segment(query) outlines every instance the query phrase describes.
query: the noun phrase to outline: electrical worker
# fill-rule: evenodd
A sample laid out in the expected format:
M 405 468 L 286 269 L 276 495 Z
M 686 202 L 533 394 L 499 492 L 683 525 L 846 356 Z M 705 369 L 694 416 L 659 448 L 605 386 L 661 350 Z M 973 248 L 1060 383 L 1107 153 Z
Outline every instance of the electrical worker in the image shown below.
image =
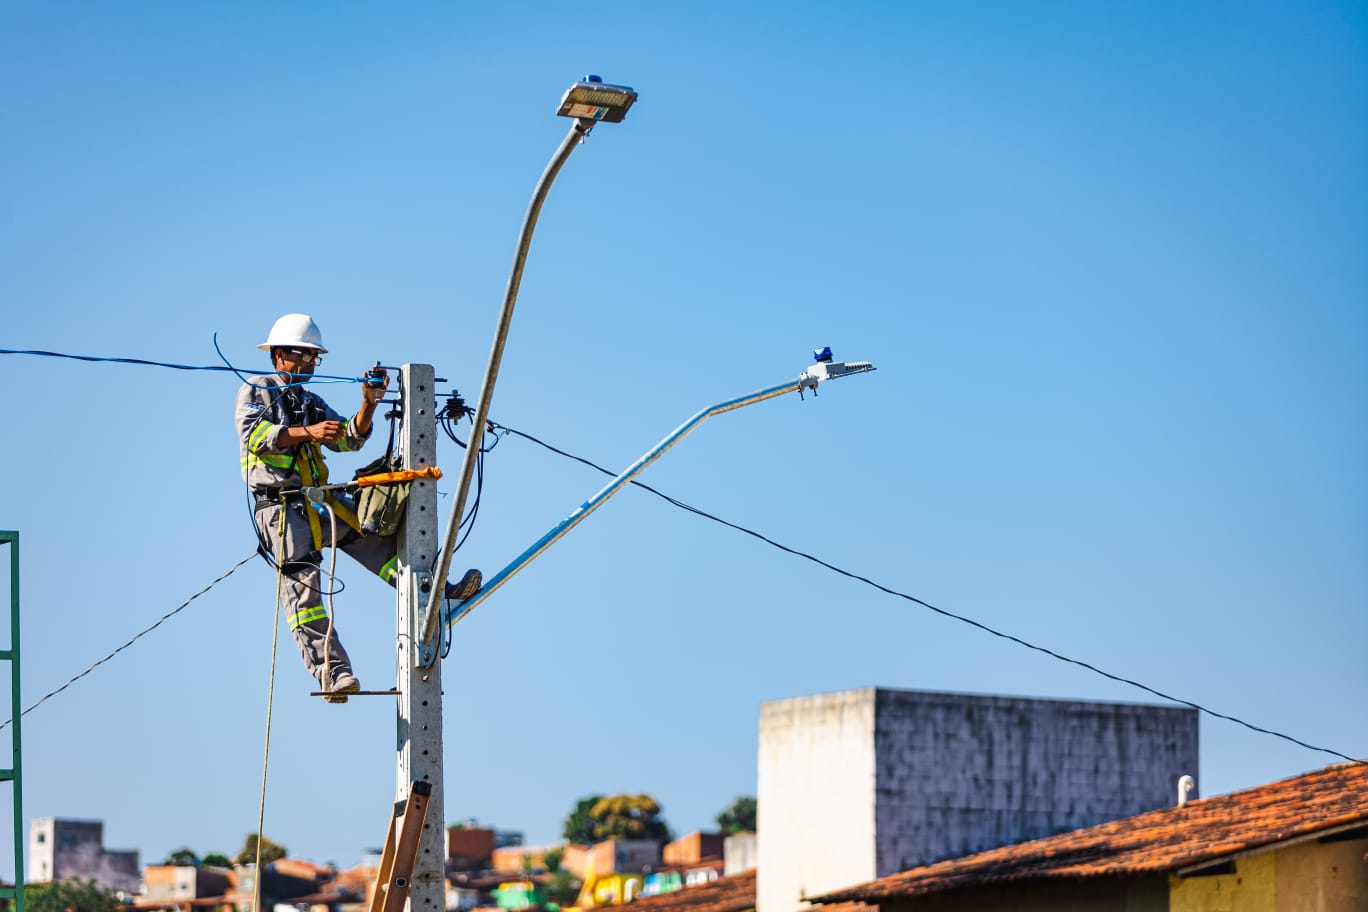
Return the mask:
M 360 531 L 352 498 L 340 491 L 328 492 L 327 501 L 336 517 L 337 541 L 333 540 L 328 512 L 304 499 L 300 488 L 327 484 L 328 475 L 322 448 L 344 453 L 358 450 L 370 435 L 375 407 L 384 396 L 390 379 L 384 369 L 373 369 L 370 383 L 362 383 L 362 403 L 353 417 L 345 419 L 318 396 L 298 384 L 312 375 L 325 352 L 320 330 L 309 314 L 287 314 L 278 319 L 259 348 L 269 351 L 275 373 L 245 383 L 237 393 L 235 415 L 241 446 L 242 473 L 255 499 L 254 517 L 260 547 L 281 563 L 281 602 L 307 670 L 318 680 L 328 702 L 346 702 L 347 694 L 359 692 L 360 686 L 335 630 L 330 631 L 321 571 L 322 548 L 338 547 L 392 586 L 396 582 L 396 536 L 367 535 Z M 481 572 L 471 569 L 457 583 L 447 583 L 447 599 L 466 599 L 480 589 Z

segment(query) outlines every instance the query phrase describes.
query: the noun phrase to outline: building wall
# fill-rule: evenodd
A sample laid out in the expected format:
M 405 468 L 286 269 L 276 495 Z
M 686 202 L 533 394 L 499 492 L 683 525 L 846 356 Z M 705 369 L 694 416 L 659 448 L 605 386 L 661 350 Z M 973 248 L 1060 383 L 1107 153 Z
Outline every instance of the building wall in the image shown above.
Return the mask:
M 724 876 L 730 876 L 757 868 L 758 841 L 756 832 L 742 832 L 725 837 L 723 848 L 724 868 Z
M 1277 853 L 1276 885 L 1279 903 L 1277 912 L 1336 912 L 1368 909 L 1368 838 L 1329 843 L 1309 842 L 1289 847 Z
M 496 838 L 493 829 L 476 827 L 460 827 L 447 830 L 447 858 L 465 858 L 490 859 L 495 848 Z
M 1270 852 L 1237 859 L 1235 873 L 1200 877 L 1171 878 L 1171 912 L 1225 912 L 1234 908 L 1244 912 L 1361 912 L 1368 907 L 1368 861 L 1363 860 L 1368 848 L 1368 838 L 1324 843 L 1308 841 Z
M 505 873 L 517 873 L 527 870 L 544 870 L 546 853 L 556 847 L 552 846 L 519 846 L 497 847 L 491 854 L 491 866 L 495 871 Z
M 876 690 L 877 876 L 883 876 L 935 861 L 1077 829 L 1171 805 L 1176 799 L 1176 780 L 1185 773 L 1196 774 L 1198 759 L 1198 719 L 1196 710 L 1173 707 L 886 690 Z
M 596 844 L 590 850 L 588 862 L 595 874 L 604 874 L 617 872 L 640 872 L 644 867 L 658 865 L 661 859 L 659 843 L 648 840 L 635 840 L 609 839 Z
M 1099 879 L 1025 885 L 920 897 L 914 900 L 879 901 L 879 912 L 1170 912 L 1164 878 L 1160 877 L 1130 881 Z
M 584 877 L 588 868 L 591 846 L 571 843 L 566 845 L 562 862 L 562 867 L 569 872 L 577 877 Z
M 195 866 L 161 865 L 149 865 L 144 869 L 143 876 L 146 898 L 151 900 L 193 899 L 196 895 Z
M 142 871 L 146 898 L 152 900 L 181 900 L 225 895 L 229 888 L 229 870 L 212 866 L 149 865 Z
M 29 841 L 29 880 L 35 882 L 60 881 L 76 878 L 82 880 L 92 879 L 106 888 L 131 894 L 137 892 L 141 879 L 138 851 L 108 851 L 103 848 L 103 825 L 102 821 L 68 820 L 57 818 L 45 818 L 32 820 Z
M 757 811 L 757 912 L 793 912 L 803 899 L 875 878 L 875 692 L 873 688 L 762 703 L 759 727 Z
M 1118 819 L 1174 803 L 1178 776 L 1198 770 L 1197 712 L 1186 708 L 869 689 L 768 702 L 761 706 L 758 769 L 758 912 L 794 912 L 803 899 L 939 860 Z
M 664 846 L 662 853 L 663 861 L 667 864 L 693 864 L 704 858 L 715 858 L 723 855 L 725 837 L 723 833 L 695 831 Z

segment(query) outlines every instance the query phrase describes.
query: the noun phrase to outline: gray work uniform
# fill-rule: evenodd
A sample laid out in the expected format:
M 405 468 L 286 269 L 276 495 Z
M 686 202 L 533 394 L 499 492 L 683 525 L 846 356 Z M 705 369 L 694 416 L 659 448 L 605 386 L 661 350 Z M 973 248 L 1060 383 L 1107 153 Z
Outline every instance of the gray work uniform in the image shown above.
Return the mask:
M 351 662 L 334 629 L 329 639 L 324 579 L 320 569 L 322 548 L 336 546 L 393 586 L 397 563 L 395 536 L 364 535 L 337 517 L 335 543 L 327 511 L 294 494 L 281 502 L 281 492 L 297 492 L 303 483 L 302 471 L 316 485 L 326 476 L 320 445 L 309 443 L 283 448 L 276 443 L 283 428 L 309 425 L 325 420 L 346 421 L 316 394 L 297 386 L 286 386 L 286 376 L 278 374 L 260 377 L 242 386 L 237 395 L 235 417 L 239 436 L 243 477 L 256 498 L 254 520 L 264 545 L 282 565 L 280 602 L 306 667 L 326 691 L 341 674 L 352 674 Z M 348 420 L 343 438 L 321 445 L 338 452 L 358 451 L 370 434 L 360 434 L 353 418 Z M 339 511 L 354 515 L 355 508 L 349 497 L 333 492 Z M 315 538 L 309 512 L 316 512 L 319 537 Z

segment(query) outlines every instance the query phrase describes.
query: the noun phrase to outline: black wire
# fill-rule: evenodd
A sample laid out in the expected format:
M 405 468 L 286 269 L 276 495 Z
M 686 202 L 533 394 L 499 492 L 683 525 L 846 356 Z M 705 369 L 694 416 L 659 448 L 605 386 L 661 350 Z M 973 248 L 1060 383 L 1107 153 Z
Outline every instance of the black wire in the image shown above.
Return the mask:
M 485 455 L 498 444 L 499 434 L 494 433 L 494 442 L 488 446 L 481 446 L 476 453 L 475 490 L 471 505 L 458 525 L 458 540 L 452 551 L 453 555 L 459 551 L 473 530 L 482 500 Z M 441 657 L 447 658 L 452 642 L 452 629 L 449 621 L 454 608 L 447 608 L 442 638 Z M 446 435 L 464 449 L 467 445 L 456 436 L 455 427 L 461 419 L 444 416 L 438 421 Z
M 1134 680 L 1108 672 L 1087 662 L 1067 656 L 991 627 L 978 621 L 935 606 L 923 600 L 880 584 L 866 577 L 843 569 L 814 556 L 782 544 L 760 533 L 726 520 L 671 497 L 648 485 L 634 480 L 631 484 L 650 492 L 679 508 L 753 537 L 785 552 L 808 560 L 848 578 L 861 582 L 887 594 L 910 601 L 945 617 L 962 622 L 992 635 L 1012 642 L 1064 662 L 1086 669 L 1113 681 L 1131 686 L 1168 701 L 1188 707 L 1216 718 L 1236 723 L 1252 731 L 1281 739 L 1310 750 L 1328 754 L 1352 763 L 1368 763 L 1333 749 L 1313 745 L 1289 735 L 1259 726 L 1235 717 L 1166 693 Z M 496 425 L 506 432 L 520 436 L 557 454 L 581 463 L 609 476 L 616 477 L 617 473 L 553 446 L 531 435 L 503 425 Z
M 155 629 L 168 619 L 181 611 L 199 597 L 230 576 L 237 570 L 255 558 L 257 554 L 250 554 L 173 610 L 165 614 L 150 626 L 141 631 L 115 650 L 40 699 L 20 713 L 21 717 L 27 715 L 40 705 L 61 692 L 131 645 L 143 636 Z M 0 730 L 12 723 L 12 718 L 0 723 Z

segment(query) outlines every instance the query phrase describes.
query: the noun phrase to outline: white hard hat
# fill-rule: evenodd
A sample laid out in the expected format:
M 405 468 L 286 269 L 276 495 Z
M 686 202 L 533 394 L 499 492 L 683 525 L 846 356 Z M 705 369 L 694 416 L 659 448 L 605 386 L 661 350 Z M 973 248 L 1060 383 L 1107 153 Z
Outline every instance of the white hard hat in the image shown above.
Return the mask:
M 291 347 L 313 349 L 323 353 L 328 352 L 322 343 L 321 332 L 311 316 L 297 313 L 283 315 L 273 325 L 266 341 L 256 346 L 260 349 L 269 351 L 272 347 Z

